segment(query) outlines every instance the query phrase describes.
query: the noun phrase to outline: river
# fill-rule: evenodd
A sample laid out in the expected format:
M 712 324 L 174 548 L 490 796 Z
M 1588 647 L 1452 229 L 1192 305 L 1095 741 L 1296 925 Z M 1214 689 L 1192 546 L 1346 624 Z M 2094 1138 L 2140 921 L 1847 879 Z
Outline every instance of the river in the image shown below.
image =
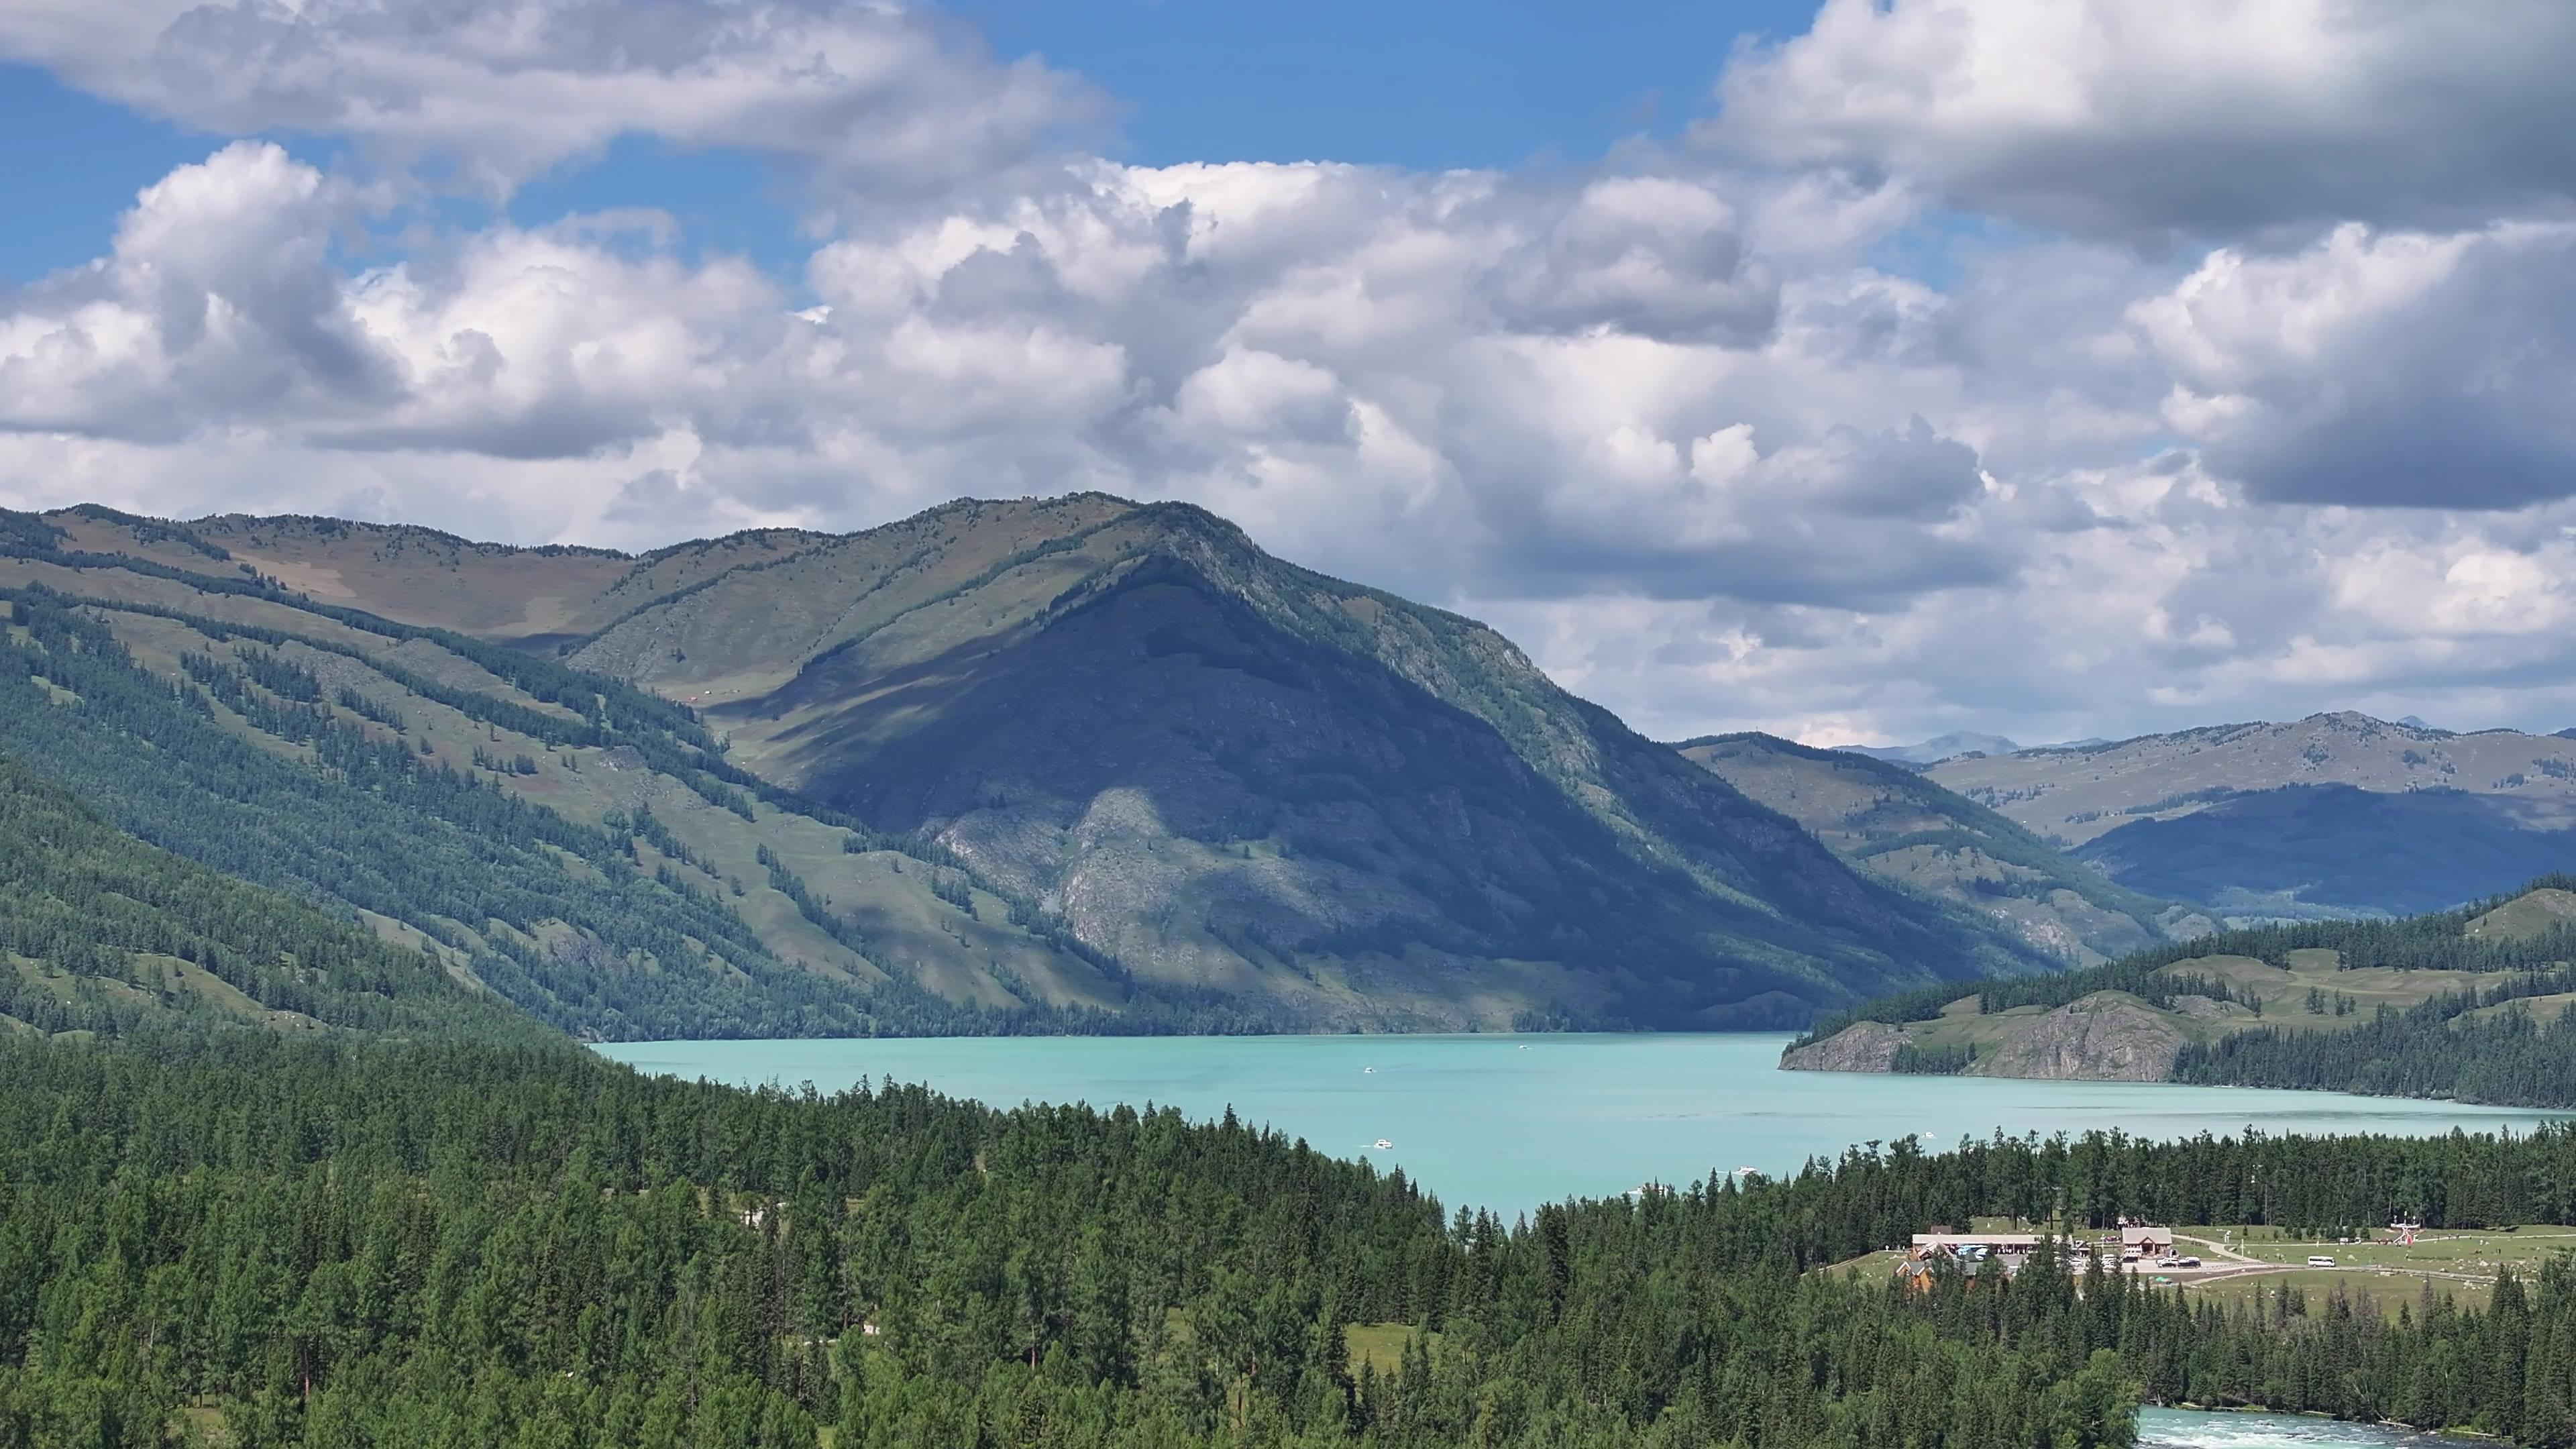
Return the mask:
M 2390 1449 L 2394 1446 L 2428 1446 L 2449 1442 L 2435 1437 L 2309 1417 L 2234 1413 L 2209 1413 L 2149 1408 L 2139 1413 L 2139 1449 Z
M 2151 1138 L 2238 1133 L 2250 1125 L 2270 1134 L 2523 1129 L 2561 1114 L 2318 1093 L 2182 1086 L 1778 1072 L 1775 1064 L 1786 1037 L 1768 1034 L 1492 1034 L 1399 1036 L 953 1038 L 626 1043 L 599 1047 L 601 1054 L 644 1070 L 744 1084 L 812 1084 L 829 1093 L 866 1077 L 912 1082 L 1006 1107 L 1026 1101 L 1159 1104 L 1211 1119 L 1228 1108 L 1335 1155 L 1399 1167 L 1450 1205 L 1485 1205 L 1507 1215 L 1569 1196 L 1607 1196 L 1646 1182 L 1685 1182 L 1747 1166 L 1775 1176 L 1856 1143 L 1914 1135 L 1934 1150 L 1995 1132 L 2048 1134 L 2114 1128 Z

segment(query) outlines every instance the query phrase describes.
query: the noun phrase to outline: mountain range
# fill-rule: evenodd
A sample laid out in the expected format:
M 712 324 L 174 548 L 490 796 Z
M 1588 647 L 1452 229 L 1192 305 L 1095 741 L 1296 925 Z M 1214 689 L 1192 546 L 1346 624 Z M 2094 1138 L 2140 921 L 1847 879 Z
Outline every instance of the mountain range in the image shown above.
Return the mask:
M 1994 809 L 2127 887 L 2241 920 L 2441 911 L 2523 879 L 2576 865 L 2576 737 L 2494 730 L 2460 733 L 2339 711 L 2290 722 L 2221 725 L 2100 745 L 1947 759 L 1927 767 L 1927 779 Z
M 593 1037 L 879 1032 L 1490 1028 L 1530 1023 L 1708 1027 L 1797 1024 L 1821 1007 L 1930 981 L 2049 969 L 2065 959 L 2006 918 L 1849 861 L 1794 820 L 1553 684 L 1511 643 L 1473 621 L 1285 564 L 1202 510 L 1086 497 L 958 504 L 852 536 L 769 529 L 645 554 L 481 544 L 425 530 L 311 518 L 143 519 L 96 507 L 0 516 L 0 754 L 135 843 L 303 902 L 561 1028 Z
M 131 840 L 334 915 L 557 1027 L 591 1037 L 887 1032 L 1488 1029 L 1520 1025 L 1777 1027 L 1892 990 L 2099 963 L 2247 919 L 2439 909 L 2565 863 L 2576 812 L 2576 739 L 2399 727 L 2352 714 L 2062 747 L 1953 735 L 1897 761 L 1744 733 L 1659 745 L 1556 686 L 1506 639 L 1472 620 L 1287 564 L 1204 510 L 1082 496 L 953 504 L 860 534 L 759 530 L 634 556 L 578 547 L 513 548 L 412 528 L 303 517 L 154 520 L 94 507 L 0 516 L 0 755 Z

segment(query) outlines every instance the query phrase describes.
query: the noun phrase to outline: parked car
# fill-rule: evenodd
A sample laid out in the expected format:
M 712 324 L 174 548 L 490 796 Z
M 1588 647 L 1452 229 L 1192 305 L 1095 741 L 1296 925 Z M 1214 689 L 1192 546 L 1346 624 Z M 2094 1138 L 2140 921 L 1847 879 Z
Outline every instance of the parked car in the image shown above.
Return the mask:
M 2198 1268 L 2203 1266 L 2202 1260 L 2194 1255 L 2183 1255 L 2172 1260 L 2172 1266 L 2183 1268 Z

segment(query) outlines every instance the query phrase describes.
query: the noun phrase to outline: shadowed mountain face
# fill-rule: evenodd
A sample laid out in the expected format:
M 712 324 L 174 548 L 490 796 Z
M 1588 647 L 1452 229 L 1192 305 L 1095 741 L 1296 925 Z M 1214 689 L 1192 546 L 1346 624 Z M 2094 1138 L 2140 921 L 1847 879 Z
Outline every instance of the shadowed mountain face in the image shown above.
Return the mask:
M 2176 818 L 2142 820 L 2098 838 L 2077 854 L 2140 889 L 2169 893 L 2245 914 L 2323 907 L 2374 913 L 2412 913 L 2440 910 L 2490 893 L 2498 880 L 2526 879 L 2576 864 L 2576 829 L 2553 825 L 2555 814 L 2537 815 L 2512 800 L 2446 789 L 2389 794 L 2338 784 L 2293 786 L 2227 798 Z
M 1787 822 L 1552 686 L 1510 643 L 1474 623 L 1282 564 L 1198 510 L 1076 499 L 1049 504 L 959 505 L 771 569 L 745 570 L 611 629 L 573 656 L 700 696 L 742 763 L 877 827 L 927 837 L 1064 917 L 1080 935 L 1149 979 L 1275 997 L 1328 1023 L 1395 1008 L 1433 1020 L 1506 1021 L 1523 1012 L 1661 1024 L 1754 1025 L 1789 1020 L 1872 979 L 1955 972 L 1977 957 L 2028 965 L 1998 933 L 1859 879 Z
M 1794 823 L 1553 685 L 1515 647 L 1479 624 L 1282 564 L 1203 511 L 1085 497 L 954 505 L 850 537 L 771 531 L 626 558 L 587 551 L 523 551 L 331 520 L 213 519 L 186 528 L 92 511 L 47 520 L 60 534 L 17 567 L 30 583 L 309 632 L 347 659 L 416 662 L 356 683 L 362 693 L 428 672 L 502 701 L 423 736 L 435 700 L 386 696 L 403 725 L 347 727 L 495 762 L 485 787 L 566 811 L 642 868 L 635 891 L 668 879 L 674 911 L 737 917 L 748 978 L 805 963 L 836 993 L 909 992 L 923 1023 L 935 998 L 1008 1013 L 1021 1003 L 1120 1011 L 1151 1000 L 1166 1020 L 1213 1003 L 1274 1027 L 1496 1027 L 1533 1020 L 1674 1026 L 1789 1025 L 1823 1005 L 1922 982 L 2041 968 L 2049 959 L 1994 919 L 1859 875 Z M 507 645 L 543 662 L 545 695 L 580 707 L 511 735 L 516 688 L 427 634 L 333 622 L 332 609 Z M 163 645 L 172 621 L 106 615 L 145 669 L 183 675 L 181 652 L 241 652 L 203 627 Z M 585 680 L 641 686 L 696 713 L 666 725 L 587 718 Z M 627 798 L 650 776 L 654 829 L 681 829 L 687 856 L 665 858 Z M 735 804 L 732 776 L 774 792 Z M 303 709 L 331 716 L 337 678 Z M 549 939 L 536 906 L 518 933 Z
M 2005 757 L 1948 760 L 1930 767 L 1929 778 L 2000 812 L 2137 890 L 2191 901 L 2236 919 L 2414 912 L 2446 908 L 2576 862 L 2576 740 L 2499 730 L 2458 733 L 2343 712 L 2290 722 L 2225 725 L 2084 748 L 2036 749 Z

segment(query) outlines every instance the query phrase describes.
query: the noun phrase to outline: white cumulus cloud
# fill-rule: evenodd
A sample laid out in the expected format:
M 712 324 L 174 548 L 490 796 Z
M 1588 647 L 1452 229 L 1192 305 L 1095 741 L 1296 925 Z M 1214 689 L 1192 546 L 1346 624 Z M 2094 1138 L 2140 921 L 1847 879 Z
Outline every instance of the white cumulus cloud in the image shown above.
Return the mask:
M 1105 102 L 1083 82 L 1035 62 L 995 60 L 971 31 L 931 9 L 867 0 L 454 0 L 418 5 L 362 0 L 30 0 L 0 8 L 0 55 L 47 66 L 77 85 L 147 112 L 222 133 L 290 130 L 349 138 L 392 162 L 451 170 L 480 186 L 501 191 L 630 134 L 696 147 L 737 147 L 803 163 L 835 181 L 907 186 L 958 184 L 1018 163 L 1066 128 L 1098 124 Z
M 1964 205 L 2083 231 L 2224 236 L 2350 220 L 2400 226 L 2453 225 L 2538 206 L 2564 211 L 2576 173 L 2576 90 L 2565 83 L 2576 54 L 2576 10 L 2554 0 L 2483 0 L 2465 5 L 2386 0 L 1826 0 L 1807 33 L 1738 56 L 1717 88 L 1722 113 L 1706 130 L 1727 146 L 1777 163 L 1885 169 L 1914 179 Z
M 391 361 L 368 337 L 350 307 L 344 283 L 326 262 L 330 233 L 343 203 L 334 185 L 272 144 L 235 143 L 197 165 L 183 166 L 144 191 L 117 229 L 112 255 L 43 284 L 0 320 L 0 425 L 171 439 L 207 427 L 278 415 L 365 416 L 392 392 Z
M 2211 467 L 2273 501 L 2497 509 L 2576 494 L 2576 245 L 2576 224 L 2520 222 L 2449 234 L 2375 233 L 2354 222 L 2298 253 L 2267 257 L 2220 250 L 2172 290 L 2136 304 L 2130 317 L 2174 377 L 2163 411 L 2175 430 L 2199 443 Z

